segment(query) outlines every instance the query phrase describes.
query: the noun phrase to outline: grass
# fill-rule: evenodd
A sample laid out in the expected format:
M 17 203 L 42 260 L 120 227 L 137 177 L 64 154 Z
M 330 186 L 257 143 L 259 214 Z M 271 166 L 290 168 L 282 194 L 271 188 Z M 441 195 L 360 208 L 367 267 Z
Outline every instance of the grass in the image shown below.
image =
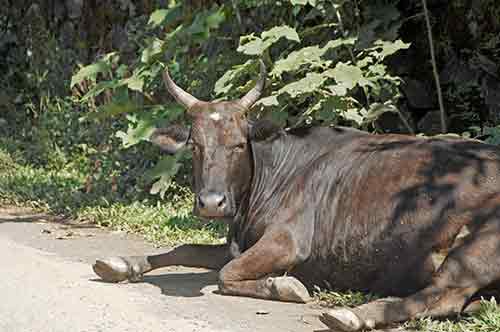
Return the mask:
M 405 328 L 419 331 L 432 332 L 500 332 L 500 311 L 494 298 L 490 300 L 482 300 L 479 312 L 466 316 L 460 317 L 454 320 L 450 319 L 438 320 L 426 318 L 410 321 L 404 324 Z
M 403 328 L 410 331 L 435 332 L 500 332 L 500 311 L 494 298 L 488 300 L 483 299 L 481 302 L 481 307 L 479 311 L 473 314 L 454 318 L 442 319 L 421 318 L 409 321 L 402 325 Z M 349 307 L 355 307 L 368 302 L 375 300 L 380 297 L 373 294 L 353 291 L 339 292 L 320 289 L 316 288 L 314 295 L 317 302 L 323 307 L 329 308 L 338 306 Z
M 370 293 L 366 293 L 354 291 L 350 291 L 338 292 L 331 290 L 320 289 L 319 287 L 315 287 L 314 296 L 321 306 L 326 307 L 335 307 L 339 306 L 346 307 L 355 307 L 373 300 L 379 298 L 375 295 Z
M 217 223 L 205 224 L 191 214 L 193 196 L 189 189 L 174 184 L 171 188 L 164 203 L 153 199 L 122 199 L 112 193 L 87 193 L 83 190 L 86 176 L 79 171 L 70 169 L 54 170 L 17 162 L 12 156 L 0 147 L 0 201 L 4 204 L 21 205 L 56 214 L 64 215 L 83 222 L 90 222 L 100 226 L 121 230 L 142 235 L 156 245 L 172 246 L 184 243 L 219 243 L 225 235 L 225 226 Z
M 189 189 L 174 184 L 163 202 L 152 199 L 123 199 L 107 192 L 84 193 L 86 174 L 74 167 L 67 167 L 55 170 L 45 167 L 36 167 L 24 161 L 19 161 L 11 154 L 2 149 L 0 140 L 0 203 L 28 206 L 55 214 L 62 214 L 83 222 L 91 222 L 101 226 L 142 235 L 149 241 L 157 245 L 172 246 L 184 243 L 221 243 L 225 234 L 225 226 L 217 224 L 205 225 L 191 214 L 193 197 Z M 500 314 L 495 301 L 483 301 L 480 312 L 453 320 L 419 319 L 405 323 L 402 327 L 412 330 L 430 332 L 500 332 Z M 317 288 L 314 295 L 319 304 L 325 307 L 344 306 L 353 307 L 377 299 L 376 295 L 350 291 L 344 292 L 328 291 Z

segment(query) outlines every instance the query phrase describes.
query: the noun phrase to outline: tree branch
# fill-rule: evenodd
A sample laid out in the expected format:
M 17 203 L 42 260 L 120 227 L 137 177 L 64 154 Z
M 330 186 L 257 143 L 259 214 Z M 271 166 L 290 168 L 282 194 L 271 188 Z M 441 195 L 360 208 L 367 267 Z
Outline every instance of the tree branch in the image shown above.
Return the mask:
M 426 0 L 422 0 L 424 11 L 425 19 L 427 27 L 427 31 L 429 42 L 430 51 L 434 77 L 437 91 L 440 110 L 441 126 L 441 130 L 444 135 L 447 132 L 446 115 L 443 102 L 441 86 L 440 85 L 440 81 L 435 58 L 434 45 L 431 26 L 430 21 Z

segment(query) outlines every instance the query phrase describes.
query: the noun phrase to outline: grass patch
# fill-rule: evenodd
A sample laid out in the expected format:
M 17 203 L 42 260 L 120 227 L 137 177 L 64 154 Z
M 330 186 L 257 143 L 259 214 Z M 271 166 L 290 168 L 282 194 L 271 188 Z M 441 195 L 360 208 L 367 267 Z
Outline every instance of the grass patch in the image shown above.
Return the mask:
M 434 332 L 500 332 L 500 311 L 494 298 L 490 300 L 483 300 L 479 311 L 471 315 L 461 317 L 454 320 L 449 319 L 443 320 L 434 320 L 429 318 L 425 318 L 408 322 L 404 324 L 405 328 L 419 331 Z
M 334 307 L 338 306 L 347 307 L 355 307 L 374 300 L 379 297 L 370 293 L 366 293 L 355 291 L 350 291 L 338 292 L 330 290 L 320 289 L 319 287 L 315 287 L 314 296 L 321 306 L 326 307 Z
M 0 148 L 0 201 L 5 204 L 22 205 L 27 206 L 55 214 L 68 216 L 80 221 L 92 222 L 98 225 L 143 235 L 146 239 L 157 245 L 164 245 L 171 246 L 183 243 L 220 243 L 225 235 L 226 226 L 216 223 L 205 224 L 191 214 L 193 197 L 189 189 L 173 184 L 165 202 L 160 202 L 154 199 L 124 199 L 111 192 L 103 193 L 87 193 L 84 191 L 86 175 L 76 170 L 68 169 L 53 170 L 41 167 L 18 163 L 11 155 Z
M 410 331 L 435 332 L 500 332 L 500 311 L 494 298 L 488 300 L 482 300 L 480 310 L 474 314 L 466 315 L 452 319 L 440 319 L 424 318 L 409 321 L 401 325 L 403 328 Z M 352 291 L 338 292 L 316 288 L 314 295 L 320 306 L 328 308 L 340 306 L 345 307 L 355 307 L 380 298 L 375 294 Z

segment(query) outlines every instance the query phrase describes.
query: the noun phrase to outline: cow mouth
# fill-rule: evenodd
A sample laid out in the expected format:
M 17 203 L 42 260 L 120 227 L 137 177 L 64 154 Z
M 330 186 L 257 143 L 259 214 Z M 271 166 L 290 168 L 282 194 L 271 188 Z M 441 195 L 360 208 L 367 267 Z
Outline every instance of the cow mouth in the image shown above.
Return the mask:
M 215 220 L 214 219 L 218 220 L 233 219 L 236 213 L 235 205 L 232 199 L 227 199 L 222 206 L 208 207 L 204 206 L 197 200 L 194 205 L 193 214 L 205 221 Z

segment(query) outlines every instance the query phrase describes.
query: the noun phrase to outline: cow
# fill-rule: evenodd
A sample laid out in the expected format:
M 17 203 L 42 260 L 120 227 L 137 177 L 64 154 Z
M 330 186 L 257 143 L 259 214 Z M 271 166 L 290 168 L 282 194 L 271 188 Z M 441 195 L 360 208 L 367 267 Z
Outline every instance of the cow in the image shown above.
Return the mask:
M 309 292 L 314 285 L 372 292 L 386 297 L 352 309 L 336 308 L 325 311 L 319 318 L 330 328 L 345 331 L 355 331 L 380 327 L 418 317 L 436 317 L 460 314 L 478 292 L 494 285 L 500 278 L 500 148 L 476 141 L 446 138 L 427 138 L 390 134 L 372 134 L 345 127 L 302 126 L 292 129 L 283 129 L 264 119 L 252 121 L 247 113 L 263 92 L 267 70 L 261 61 L 261 75 L 255 86 L 240 100 L 210 102 L 200 101 L 178 86 L 165 70 L 163 77 L 167 90 L 185 109 L 190 128 L 175 124 L 156 130 L 150 140 L 170 155 L 188 146 L 192 150 L 194 214 L 203 218 L 222 220 L 228 224 L 227 243 L 218 245 L 183 245 L 163 254 L 131 257 L 112 257 L 96 260 L 93 269 L 106 282 L 139 281 L 145 273 L 161 267 L 179 265 L 218 270 L 218 288 L 220 294 L 304 303 L 311 300 Z

